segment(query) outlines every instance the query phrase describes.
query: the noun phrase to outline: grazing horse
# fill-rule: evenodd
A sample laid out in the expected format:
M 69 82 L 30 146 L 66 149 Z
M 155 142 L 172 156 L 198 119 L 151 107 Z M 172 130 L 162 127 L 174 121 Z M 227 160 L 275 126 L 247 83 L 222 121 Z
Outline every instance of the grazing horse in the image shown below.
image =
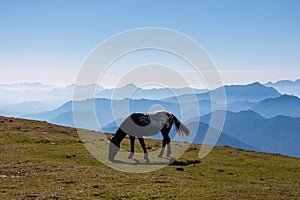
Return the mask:
M 134 154 L 134 145 L 135 137 L 137 137 L 143 149 L 144 154 L 144 158 L 148 163 L 148 156 L 143 136 L 150 136 L 155 135 L 159 132 L 161 132 L 163 137 L 162 148 L 160 152 L 158 157 L 162 157 L 166 144 L 167 146 L 167 157 L 170 157 L 171 151 L 170 140 L 169 133 L 174 122 L 176 129 L 176 133 L 182 136 L 187 136 L 190 132 L 188 128 L 184 125 L 172 114 L 163 110 L 159 110 L 161 111 L 157 111 L 144 114 L 145 113 L 133 113 L 124 120 L 121 124 L 113 138 L 111 140 L 109 147 L 109 160 L 113 161 L 116 155 L 120 149 L 120 144 L 126 135 L 129 135 L 130 138 L 131 152 L 128 158 L 131 159 Z

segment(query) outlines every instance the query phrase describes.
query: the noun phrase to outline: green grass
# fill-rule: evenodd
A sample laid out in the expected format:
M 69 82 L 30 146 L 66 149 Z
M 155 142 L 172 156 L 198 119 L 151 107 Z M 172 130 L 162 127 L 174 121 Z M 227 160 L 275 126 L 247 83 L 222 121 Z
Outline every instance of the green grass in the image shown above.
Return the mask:
M 90 155 L 81 142 L 77 135 L 76 129 L 54 125 L 43 122 L 25 120 L 0 117 L 0 199 L 300 199 L 300 159 L 278 155 L 246 151 L 227 147 L 215 147 L 211 153 L 197 163 L 200 145 L 194 145 L 173 165 L 148 173 L 135 174 L 117 171 L 102 164 Z M 154 148 L 160 146 L 160 141 L 145 140 L 147 145 Z M 129 143 L 127 138 L 121 145 L 124 149 L 129 149 Z M 138 141 L 135 146 L 140 151 Z M 181 167 L 184 171 L 177 171 Z

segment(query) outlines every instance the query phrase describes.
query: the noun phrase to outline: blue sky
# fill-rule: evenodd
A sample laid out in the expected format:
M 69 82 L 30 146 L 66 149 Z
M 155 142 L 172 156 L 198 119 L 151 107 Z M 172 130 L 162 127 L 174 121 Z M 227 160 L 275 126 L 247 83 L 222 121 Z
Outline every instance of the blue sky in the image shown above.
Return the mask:
M 173 29 L 191 37 L 205 48 L 220 70 L 225 84 L 286 79 L 295 79 L 300 78 L 300 1 L 294 0 L 209 0 L 205 1 L 147 0 L 108 1 L 76 0 L 71 1 L 51 0 L 0 0 L 0 58 L 1 76 L 0 83 L 33 82 L 40 82 L 48 84 L 63 85 L 74 83 L 82 63 L 91 50 L 108 37 L 129 29 L 145 27 L 159 27 Z

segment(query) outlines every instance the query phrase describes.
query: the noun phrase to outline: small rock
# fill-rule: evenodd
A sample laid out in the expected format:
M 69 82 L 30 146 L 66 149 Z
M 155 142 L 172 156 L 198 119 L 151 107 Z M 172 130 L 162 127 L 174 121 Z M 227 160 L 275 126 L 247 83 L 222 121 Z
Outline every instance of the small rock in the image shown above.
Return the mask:
M 37 198 L 39 196 L 35 194 L 28 194 L 24 197 L 31 198 Z
M 184 171 L 184 168 L 180 167 L 176 168 L 177 171 Z
M 74 184 L 76 182 L 74 181 L 64 181 L 60 183 L 67 184 Z

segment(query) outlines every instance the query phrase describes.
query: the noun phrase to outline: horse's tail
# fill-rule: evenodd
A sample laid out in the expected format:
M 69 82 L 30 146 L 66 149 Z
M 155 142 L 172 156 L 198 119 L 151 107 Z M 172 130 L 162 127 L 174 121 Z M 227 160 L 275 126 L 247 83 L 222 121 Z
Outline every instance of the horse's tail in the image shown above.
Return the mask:
M 174 120 L 176 129 L 175 129 L 178 135 L 179 134 L 181 136 L 188 136 L 190 134 L 190 130 L 176 118 L 176 116 L 172 114 L 172 116 Z

